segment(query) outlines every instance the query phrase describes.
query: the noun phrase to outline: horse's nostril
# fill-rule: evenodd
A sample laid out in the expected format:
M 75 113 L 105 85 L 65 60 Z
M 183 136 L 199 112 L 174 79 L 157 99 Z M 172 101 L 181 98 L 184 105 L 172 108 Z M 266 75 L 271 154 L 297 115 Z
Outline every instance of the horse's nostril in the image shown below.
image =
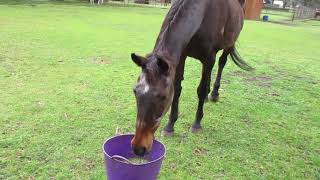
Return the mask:
M 144 147 L 135 147 L 134 149 L 134 153 L 139 156 L 144 156 L 146 152 L 146 148 Z

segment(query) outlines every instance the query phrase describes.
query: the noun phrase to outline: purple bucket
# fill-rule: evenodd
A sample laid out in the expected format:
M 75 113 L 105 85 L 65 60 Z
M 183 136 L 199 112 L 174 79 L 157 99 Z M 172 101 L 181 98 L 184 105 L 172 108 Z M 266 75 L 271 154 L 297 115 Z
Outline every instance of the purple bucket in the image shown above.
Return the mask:
M 116 136 L 109 139 L 104 143 L 103 148 L 104 155 L 105 159 L 106 173 L 108 180 L 152 180 L 157 179 L 157 175 L 159 174 L 162 162 L 165 156 L 166 151 L 165 146 L 160 142 L 154 139 L 151 151 L 144 157 L 149 162 L 142 164 L 134 164 L 127 160 L 128 159 L 138 157 L 133 152 L 131 145 L 131 141 L 134 135 L 119 135 L 121 136 Z

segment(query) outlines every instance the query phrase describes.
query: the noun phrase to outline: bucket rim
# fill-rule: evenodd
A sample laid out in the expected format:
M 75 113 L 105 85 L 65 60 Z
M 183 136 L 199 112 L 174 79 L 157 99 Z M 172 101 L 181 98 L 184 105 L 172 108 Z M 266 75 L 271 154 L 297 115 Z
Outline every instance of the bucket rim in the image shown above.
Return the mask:
M 164 150 L 164 151 L 163 155 L 162 155 L 158 158 L 152 161 L 146 162 L 148 163 L 136 164 L 131 164 L 129 165 L 136 166 L 143 166 L 157 162 L 165 158 L 166 156 L 166 149 L 165 145 L 160 141 L 155 139 L 152 141 L 155 141 L 163 146 Z M 105 144 L 112 139 L 119 137 L 126 136 L 134 136 L 134 134 L 122 134 L 120 135 L 115 135 L 105 140 L 102 146 L 102 148 L 104 155 L 111 159 L 113 159 L 112 156 L 110 156 L 107 152 L 106 154 L 105 148 Z M 125 164 L 127 163 L 118 160 L 114 160 L 121 163 Z

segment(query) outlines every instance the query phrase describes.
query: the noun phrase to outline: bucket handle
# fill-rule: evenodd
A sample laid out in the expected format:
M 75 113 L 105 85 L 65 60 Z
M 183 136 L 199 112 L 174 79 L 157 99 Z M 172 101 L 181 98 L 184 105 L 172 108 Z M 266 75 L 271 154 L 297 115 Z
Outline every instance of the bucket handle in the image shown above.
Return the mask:
M 128 159 L 122 156 L 118 155 L 113 155 L 111 158 L 114 160 L 129 164 L 133 164 L 131 165 L 135 164 Z

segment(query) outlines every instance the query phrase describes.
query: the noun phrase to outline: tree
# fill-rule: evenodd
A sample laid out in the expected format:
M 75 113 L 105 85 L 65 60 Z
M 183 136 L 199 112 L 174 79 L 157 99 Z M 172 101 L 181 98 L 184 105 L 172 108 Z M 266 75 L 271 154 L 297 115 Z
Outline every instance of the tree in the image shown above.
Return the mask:
M 302 3 L 302 5 L 307 6 L 312 6 L 319 5 L 320 4 L 320 0 L 299 0 L 300 3 Z
M 292 2 L 291 0 L 283 0 L 283 8 L 286 8 L 288 4 Z

